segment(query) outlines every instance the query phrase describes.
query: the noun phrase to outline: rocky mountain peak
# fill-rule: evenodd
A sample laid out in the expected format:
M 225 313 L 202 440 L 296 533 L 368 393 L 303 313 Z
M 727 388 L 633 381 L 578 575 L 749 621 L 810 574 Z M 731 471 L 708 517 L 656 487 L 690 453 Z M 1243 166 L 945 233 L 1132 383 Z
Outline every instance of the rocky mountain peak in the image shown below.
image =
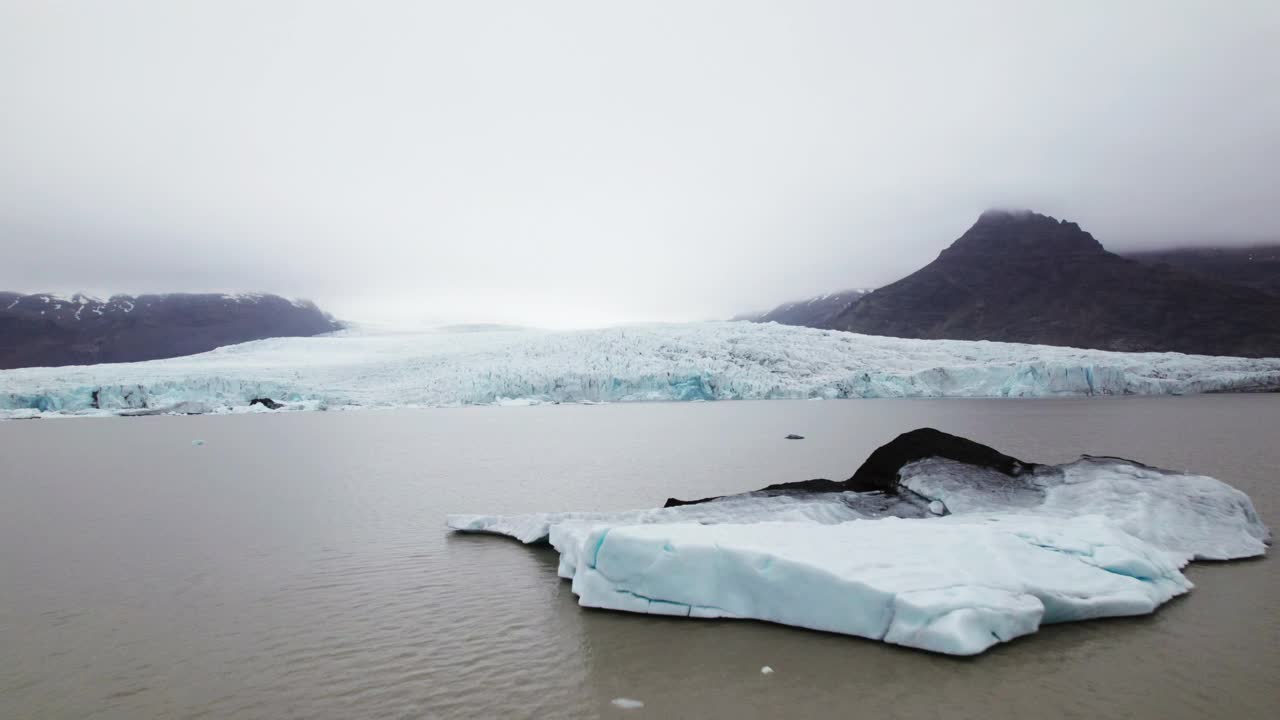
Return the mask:
M 1039 257 L 1106 253 L 1102 245 L 1089 233 L 1081 229 L 1078 224 L 1023 209 L 990 209 L 981 214 L 973 226 L 941 254 L 941 258 L 998 256 L 1003 259 L 1014 259 L 1020 256 Z

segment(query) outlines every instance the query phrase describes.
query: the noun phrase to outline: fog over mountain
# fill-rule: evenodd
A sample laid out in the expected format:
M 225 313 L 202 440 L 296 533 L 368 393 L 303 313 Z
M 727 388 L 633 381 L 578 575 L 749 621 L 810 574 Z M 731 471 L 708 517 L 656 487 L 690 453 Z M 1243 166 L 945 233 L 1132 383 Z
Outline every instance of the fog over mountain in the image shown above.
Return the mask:
M 1280 4 L 1242 0 L 1229 8 L 1192 0 L 1055 3 L 702 2 L 617 5 L 587 2 L 383 3 L 122 0 L 110 3 L 0 3 L 0 212 L 0 291 L 94 293 L 265 291 L 310 298 L 339 317 L 573 325 L 723 317 L 841 288 L 884 286 L 927 264 L 988 206 L 1024 207 L 1075 220 L 1113 251 L 1280 241 L 1280 92 Z

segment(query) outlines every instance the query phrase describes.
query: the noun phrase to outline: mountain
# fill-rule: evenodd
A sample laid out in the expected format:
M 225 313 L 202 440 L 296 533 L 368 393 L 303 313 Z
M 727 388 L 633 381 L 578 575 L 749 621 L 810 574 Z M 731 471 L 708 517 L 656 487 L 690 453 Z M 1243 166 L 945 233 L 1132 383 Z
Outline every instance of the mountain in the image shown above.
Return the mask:
M 77 293 L 69 298 L 46 294 L 21 294 L 0 291 L 0 369 L 41 366 L 60 366 L 148 360 L 200 353 L 224 345 L 272 337 L 314 335 L 339 329 L 341 325 L 309 301 L 293 301 L 270 294 L 207 294 L 115 295 L 105 301 Z
M 799 301 L 784 303 L 766 312 L 760 313 L 752 313 L 736 316 L 732 320 L 745 320 L 755 322 L 775 322 L 786 325 L 818 327 L 833 320 L 871 290 L 853 289 L 814 297 Z
M 1074 223 L 1027 211 L 993 211 L 984 212 L 972 227 L 923 269 L 869 294 L 822 327 L 869 334 L 911 338 L 993 340 L 1127 351 L 1173 351 L 1196 354 L 1247 356 L 1280 356 L 1280 297 L 1163 265 L 1148 265 L 1108 252 L 1093 236 Z
M 1280 295 L 1280 245 L 1263 245 L 1248 247 L 1206 247 L 1127 252 L 1122 256 L 1150 265 L 1165 264 L 1181 270 L 1195 272 L 1228 283 L 1250 287 L 1275 295 Z

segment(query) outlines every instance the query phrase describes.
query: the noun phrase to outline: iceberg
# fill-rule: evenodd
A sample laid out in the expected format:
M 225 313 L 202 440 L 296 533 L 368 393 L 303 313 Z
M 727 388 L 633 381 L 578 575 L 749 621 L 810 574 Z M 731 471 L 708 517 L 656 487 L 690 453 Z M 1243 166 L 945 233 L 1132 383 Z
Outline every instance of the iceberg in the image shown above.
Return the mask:
M 948 654 L 975 655 L 997 643 L 1035 632 L 1040 624 L 1146 613 L 1192 587 L 1170 557 L 1097 516 L 1066 518 L 991 515 L 980 517 L 955 516 L 937 520 L 862 520 L 832 525 L 778 522 L 754 524 L 597 526 L 587 535 L 572 588 L 582 606 L 644 613 L 705 618 L 750 618 L 857 636 Z
M 0 371 L 0 416 L 112 414 L 191 403 L 206 406 L 212 412 L 244 412 L 253 398 L 272 398 L 295 410 L 390 407 L 754 399 L 822 399 L 892 397 L 1033 397 L 1257 391 L 1280 389 L 1280 360 L 1195 356 L 1172 353 L 1126 353 L 980 341 L 912 340 L 770 324 L 714 322 L 569 331 L 491 328 L 399 332 L 355 328 L 315 337 L 268 339 L 224 347 L 202 354 L 147 362 Z
M 945 654 L 970 655 L 1035 631 L 1043 624 L 1148 613 L 1193 587 L 1180 570 L 1191 560 L 1226 560 L 1263 555 L 1271 538 L 1247 495 L 1214 478 L 1165 470 L 1118 458 L 1089 457 L 1057 466 L 1023 462 L 962 438 L 924 428 L 903 435 L 876 451 L 850 480 L 792 483 L 736 495 L 688 502 L 672 500 L 663 508 L 630 511 L 448 516 L 447 525 L 456 531 L 504 534 L 526 543 L 549 542 L 561 555 L 557 574 L 570 581 L 582 607 L 698 618 L 747 618 L 847 634 Z

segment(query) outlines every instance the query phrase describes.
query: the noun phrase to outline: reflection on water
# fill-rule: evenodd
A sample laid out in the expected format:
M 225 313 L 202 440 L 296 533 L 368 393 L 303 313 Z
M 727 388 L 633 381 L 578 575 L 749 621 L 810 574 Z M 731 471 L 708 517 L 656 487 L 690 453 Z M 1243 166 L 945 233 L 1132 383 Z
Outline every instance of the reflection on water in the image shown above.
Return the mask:
M 452 535 L 442 528 L 446 512 L 618 509 L 659 505 L 667 496 L 708 496 L 812 477 L 846 478 L 872 449 L 901 431 L 925 425 L 968 436 L 1026 459 L 1060 463 L 1083 452 L 1129 456 L 1151 463 L 1215 475 L 1249 492 L 1265 521 L 1280 525 L 1276 395 L 1081 400 L 765 402 L 549 407 L 11 422 L 0 429 L 0 718 L 128 718 L 613 717 L 613 697 L 640 698 L 649 717 L 1270 717 L 1280 670 L 1280 582 L 1270 560 L 1194 566 L 1188 573 L 1198 589 L 1148 617 L 1054 626 L 971 660 L 951 659 L 869 641 L 753 622 L 684 620 L 581 610 L 556 572 L 555 552 L 492 538 Z

